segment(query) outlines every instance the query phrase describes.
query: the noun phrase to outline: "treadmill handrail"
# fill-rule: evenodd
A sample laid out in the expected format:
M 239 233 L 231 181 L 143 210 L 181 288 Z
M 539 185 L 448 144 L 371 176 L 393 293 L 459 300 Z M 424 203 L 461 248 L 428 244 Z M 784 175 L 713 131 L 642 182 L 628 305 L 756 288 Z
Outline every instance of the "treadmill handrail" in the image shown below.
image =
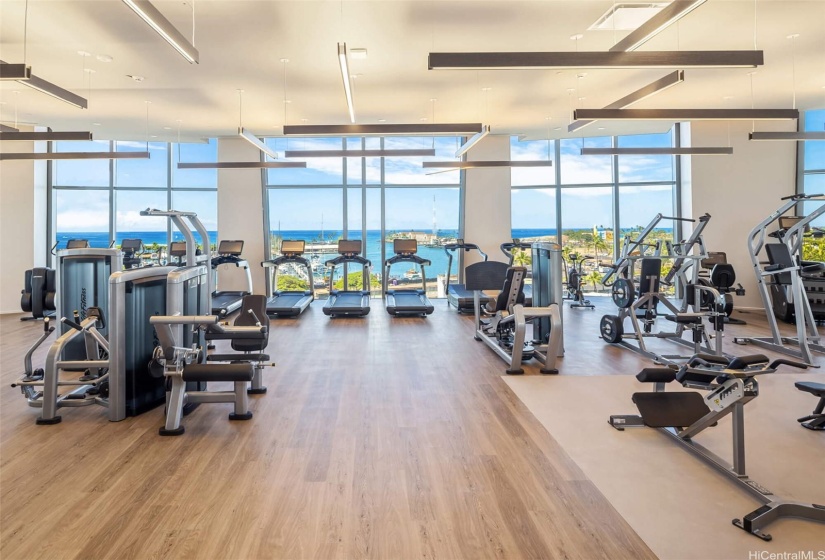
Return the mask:
M 306 258 L 296 255 L 281 255 L 271 259 L 261 262 L 261 266 L 265 268 L 274 268 L 274 274 L 268 274 L 267 278 L 270 284 L 270 297 L 285 293 L 277 290 L 277 270 L 280 265 L 292 262 L 299 264 L 306 268 L 308 276 L 309 292 L 313 300 L 315 299 L 314 278 L 312 267 L 310 261 Z
M 454 251 L 463 250 L 467 252 L 474 250 L 478 251 L 483 257 L 484 262 L 488 262 L 488 255 L 482 251 L 478 245 L 471 243 L 467 243 L 462 240 L 460 240 L 455 243 L 444 244 L 443 248 L 448 258 L 448 265 L 446 277 L 445 293 L 449 294 L 451 271 Z M 459 272 L 459 280 L 461 280 L 461 274 Z
M 392 257 L 391 257 L 386 260 L 386 264 L 389 265 L 395 264 L 401 262 L 409 262 L 421 265 L 431 266 L 431 261 L 414 254 L 408 255 L 398 254 Z
M 527 249 L 528 250 L 532 248 L 532 243 L 513 240 L 514 241 L 502 243 L 500 246 L 500 249 L 503 253 L 509 260 L 509 264 L 513 264 L 515 256 L 511 251 L 516 248 L 523 250 Z
M 346 263 L 351 262 L 361 264 L 361 265 L 371 267 L 372 265 L 371 261 L 359 255 L 339 255 L 339 256 L 329 260 L 325 261 L 325 266 L 334 267 Z

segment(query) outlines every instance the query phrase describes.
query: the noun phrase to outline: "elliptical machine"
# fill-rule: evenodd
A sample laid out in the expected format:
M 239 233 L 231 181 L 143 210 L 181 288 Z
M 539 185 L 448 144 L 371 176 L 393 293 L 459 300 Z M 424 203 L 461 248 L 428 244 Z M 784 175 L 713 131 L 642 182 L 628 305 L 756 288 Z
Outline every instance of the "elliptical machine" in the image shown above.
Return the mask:
M 569 258 L 571 263 L 567 271 L 567 285 L 568 299 L 573 300 L 569 308 L 584 308 L 595 309 L 595 305 L 585 298 L 582 290 L 583 282 L 582 266 L 585 261 L 595 259 L 591 256 L 581 256 L 575 253 L 570 253 Z

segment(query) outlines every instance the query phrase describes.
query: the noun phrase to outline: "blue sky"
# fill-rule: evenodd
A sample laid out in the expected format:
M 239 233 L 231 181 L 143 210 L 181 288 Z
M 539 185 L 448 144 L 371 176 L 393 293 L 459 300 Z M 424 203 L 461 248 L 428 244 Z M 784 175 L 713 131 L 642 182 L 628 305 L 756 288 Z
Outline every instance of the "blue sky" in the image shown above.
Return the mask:
M 420 166 L 421 160 L 452 159 L 459 142 L 456 138 L 385 138 L 385 149 L 436 148 L 436 156 L 427 158 L 385 158 L 384 173 L 386 185 L 419 185 L 415 188 L 386 189 L 386 224 L 388 229 L 432 230 L 434 197 L 438 229 L 458 228 L 458 172 L 431 174 Z M 139 216 L 139 211 L 149 206 L 167 207 L 166 192 L 139 189 L 166 186 L 167 162 L 170 156 L 173 187 L 180 189 L 217 189 L 217 170 L 177 170 L 177 161 L 216 161 L 218 143 L 213 139 L 209 143 L 173 145 L 171 155 L 165 143 L 149 143 L 150 160 L 113 160 L 114 185 L 137 190 L 115 190 L 117 231 L 164 230 L 166 221 Z M 613 182 L 613 157 L 579 155 L 582 147 L 610 147 L 610 137 L 559 140 L 560 160 L 551 167 L 511 169 L 513 192 L 511 217 L 513 228 L 554 228 L 556 223 L 556 169 L 560 168 L 562 184 L 594 185 Z M 271 189 L 269 201 L 271 228 L 294 229 L 321 229 L 322 215 L 325 230 L 340 230 L 343 225 L 343 163 L 341 158 L 307 158 L 307 169 L 269 170 L 268 183 L 283 186 L 334 185 L 338 188 Z M 108 192 L 57 191 L 56 195 L 57 231 L 108 231 Z M 561 188 L 561 202 L 565 228 L 589 228 L 595 225 L 612 226 L 613 210 L 609 187 Z M 636 185 L 621 186 L 620 216 L 622 228 L 646 224 L 657 212 L 672 213 L 672 187 L 668 185 Z M 361 184 L 379 186 L 381 178 L 381 158 L 347 158 L 347 183 L 350 202 L 349 227 L 352 232 L 361 229 Z M 669 182 L 674 181 L 671 156 L 620 156 L 618 160 L 620 183 Z M 109 181 L 109 161 L 55 161 L 55 184 L 69 186 L 107 187 Z M 210 230 L 217 227 L 216 191 L 180 191 L 173 191 L 172 207 L 196 211 Z M 511 142 L 512 160 L 555 159 L 555 141 L 518 142 L 514 137 Z M 266 142 L 277 150 L 342 149 L 342 139 L 267 138 Z M 619 147 L 668 146 L 672 144 L 672 133 L 619 137 Z M 367 229 L 380 229 L 380 190 L 367 188 Z M 805 142 L 806 168 L 825 169 L 825 142 Z M 109 150 L 108 142 L 60 142 L 57 151 Z M 825 130 L 825 110 L 806 113 L 806 130 Z M 825 192 L 825 174 L 812 174 L 805 177 L 806 192 Z M 118 151 L 146 150 L 145 142 L 117 142 Z M 378 149 L 381 141 L 377 138 L 364 139 L 365 149 Z M 347 149 L 361 149 L 361 139 L 346 139 Z M 541 189 L 519 189 L 531 186 L 548 186 Z

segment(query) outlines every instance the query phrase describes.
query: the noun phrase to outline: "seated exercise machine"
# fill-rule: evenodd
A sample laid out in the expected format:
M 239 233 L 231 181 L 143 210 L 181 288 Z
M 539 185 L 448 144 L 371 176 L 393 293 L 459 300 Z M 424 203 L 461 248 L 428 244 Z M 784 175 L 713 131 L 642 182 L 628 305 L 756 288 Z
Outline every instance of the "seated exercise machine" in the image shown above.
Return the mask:
M 647 347 L 644 339 L 663 339 L 691 348 L 693 353 L 704 352 L 721 356 L 724 325 L 724 299 L 716 289 L 698 282 L 698 262 L 708 257 L 701 234 L 711 218 L 707 214 L 699 218 L 689 239 L 676 243 L 657 241 L 648 243 L 647 238 L 662 220 L 696 222 L 692 219 L 668 217 L 658 214 L 636 239 L 625 237 L 620 257 L 601 280 L 603 284 L 611 288 L 613 301 L 619 309 L 618 315 L 604 315 L 600 323 L 600 335 L 606 342 L 626 348 L 651 359 L 656 363 L 674 365 L 690 357 L 678 354 L 657 354 Z M 661 286 L 673 286 L 675 282 L 685 290 L 685 297 L 679 307 L 669 300 Z M 654 331 L 660 303 L 671 313 L 664 315 L 664 319 L 675 323 L 675 331 Z M 672 260 L 672 267 L 666 276 L 662 276 L 662 259 Z M 630 320 L 633 332 L 628 334 L 624 329 L 625 320 Z M 692 340 L 686 340 L 682 337 L 686 331 L 692 332 Z M 714 334 L 709 335 L 704 321 L 707 320 Z M 709 302 L 707 308 L 702 308 L 702 301 Z M 640 278 L 636 278 L 637 262 Z M 634 345 L 625 339 L 636 340 Z
M 825 410 L 825 384 L 820 383 L 808 382 L 795 382 L 795 387 L 801 391 L 812 394 L 820 399 L 813 412 L 809 415 L 798 419 L 803 427 L 813 430 L 825 430 L 825 413 L 822 412 Z
M 778 240 L 774 242 L 791 242 L 795 261 L 804 267 L 812 267 L 818 263 L 814 261 L 808 261 L 802 260 L 802 246 L 806 240 L 822 238 L 825 234 L 825 230 L 812 226 L 805 216 L 780 216 L 777 221 L 778 229 L 767 236 Z M 768 287 L 771 298 L 773 312 L 777 319 L 790 324 L 795 324 L 796 309 L 789 277 L 783 275 L 769 277 Z M 825 321 L 825 273 L 811 268 L 802 274 L 802 285 L 814 320 L 818 323 Z M 797 245 L 794 241 L 788 238 L 790 228 L 803 220 L 807 221 L 802 230 L 802 243 Z
M 24 288 L 21 292 L 21 307 L 22 311 L 31 313 L 31 316 L 21 317 L 21 321 L 42 319 L 55 316 L 56 281 L 54 269 L 43 267 L 36 267 L 25 271 Z
M 523 374 L 522 362 L 533 358 L 542 364 L 540 371 L 544 373 L 558 373 L 556 362 L 558 357 L 563 357 L 562 317 L 560 304 L 562 296 L 561 279 L 561 251 L 559 245 L 546 243 L 536 243 L 532 245 L 533 275 L 536 285 L 534 307 L 524 307 L 523 282 L 528 270 L 524 267 L 512 267 L 504 263 L 493 261 L 474 263 L 465 269 L 466 288 L 474 291 L 475 323 L 474 338 L 485 343 L 510 366 L 505 371 L 509 374 Z M 481 294 L 483 290 L 502 289 L 487 313 L 493 316 L 487 320 L 482 320 Z M 528 343 L 526 328 L 528 322 L 533 323 L 532 338 Z
M 610 415 L 609 424 L 620 431 L 626 428 L 647 426 L 659 430 L 733 482 L 759 502 L 762 506 L 739 519 L 732 520 L 735 526 L 766 541 L 771 540 L 772 536 L 763 531 L 767 525 L 779 518 L 794 517 L 825 523 L 825 506 L 782 499 L 747 476 L 745 460 L 744 406 L 759 395 L 758 375 L 775 374 L 777 366 L 784 365 L 805 369 L 807 364 L 781 359 L 772 362 L 764 355 L 743 356 L 730 359 L 714 355 L 696 354 L 677 370 L 672 368 L 646 368 L 636 376 L 641 383 L 654 383 L 654 392 L 634 392 L 633 398 L 640 415 Z M 732 465 L 696 441 L 695 437 L 728 415 L 732 416 Z M 704 395 L 699 392 L 665 392 L 665 384 L 676 381 L 686 387 L 708 392 Z
M 305 240 L 282 240 L 280 249 L 281 255 L 275 258 L 261 263 L 270 272 L 267 276 L 267 289 L 269 296 L 266 303 L 266 314 L 271 316 L 284 317 L 294 317 L 300 315 L 311 303 L 314 299 L 314 280 L 312 268 L 309 260 L 302 256 L 305 250 Z M 296 265 L 291 271 L 308 284 L 308 290 L 286 290 L 282 291 L 278 289 L 278 270 L 282 265 Z
M 220 325 L 218 316 L 152 316 L 150 322 L 155 328 L 160 344 L 155 352 L 151 369 L 155 372 L 160 371 L 168 381 L 168 388 L 165 425 L 158 430 L 161 436 L 176 436 L 185 433 L 181 421 L 185 404 L 227 402 L 234 403 L 234 411 L 229 416 L 229 420 L 248 420 L 252 418 L 247 393 L 247 384 L 253 381 L 256 372 L 251 362 L 238 359 L 230 363 L 200 363 L 206 348 L 196 346 L 178 346 L 172 329 L 172 325 L 191 326 L 210 331 L 213 337 L 229 338 L 235 341 L 249 340 L 261 341 L 269 332 L 255 317 L 255 325 L 231 326 Z M 205 383 L 210 382 L 232 382 L 234 388 L 230 391 L 187 390 L 187 383 Z
M 588 300 L 584 296 L 582 288 L 584 281 L 582 270 L 583 263 L 589 260 L 594 260 L 593 256 L 581 256 L 575 253 L 570 253 L 569 257 L 571 264 L 567 270 L 567 285 L 568 299 L 573 300 L 569 308 L 584 308 L 595 309 L 595 306 Z
M 473 250 L 478 251 L 484 261 L 488 261 L 488 256 L 480 249 L 478 245 L 466 242 L 462 239 L 457 239 L 456 243 L 450 243 L 443 245 L 444 250 L 448 258 L 448 264 L 446 280 L 446 286 L 447 304 L 454 306 L 459 313 L 472 312 L 474 295 L 472 290 L 468 290 L 463 282 L 463 275 L 460 269 L 459 274 L 458 283 L 451 283 L 451 272 L 454 253 L 461 251 L 467 253 Z M 493 301 L 493 297 L 483 296 L 480 302 L 485 305 Z
M 244 242 L 240 240 L 221 240 L 218 249 L 218 255 L 211 259 L 211 266 L 215 275 L 214 290 L 212 294 L 212 313 L 223 317 L 239 309 L 244 296 L 251 294 L 253 290 L 252 279 L 248 261 L 241 258 Z M 217 280 L 218 270 L 221 265 L 232 265 L 244 269 L 247 286 L 245 290 L 223 291 L 217 289 L 218 284 Z
M 267 362 L 271 359 L 268 355 L 264 353 L 269 341 L 269 318 L 266 313 L 267 299 L 264 295 L 249 295 L 244 297 L 239 315 L 235 320 L 232 328 L 215 329 L 210 327 L 206 328 L 205 337 L 206 341 L 221 340 L 229 340 L 232 348 L 235 352 L 222 354 L 214 353 L 207 355 L 207 362 L 253 363 L 254 368 L 254 374 L 247 394 L 265 394 L 267 389 L 262 382 L 263 367 L 275 365 Z M 251 327 L 263 327 L 263 332 L 238 330 L 233 327 Z
M 797 358 L 809 364 L 813 364 L 812 352 L 825 353 L 825 346 L 817 329 L 816 320 L 804 283 L 809 279 L 820 276 L 825 270 L 825 263 L 803 263 L 800 257 L 804 233 L 809 224 L 825 213 L 825 195 L 807 195 L 801 194 L 783 198 L 781 207 L 757 225 L 748 235 L 748 248 L 757 281 L 757 287 L 766 310 L 777 310 L 777 306 L 793 306 L 792 314 L 795 319 L 796 337 L 786 337 L 780 333 L 775 313 L 767 312 L 766 317 L 771 333 L 771 337 L 738 337 L 733 340 L 740 344 L 752 344 Z M 783 225 L 789 225 L 788 229 L 780 228 L 777 242 L 767 243 L 768 229 L 787 213 L 803 206 L 813 210 L 805 217 L 795 217 L 790 222 L 783 220 Z M 787 308 L 776 313 L 781 316 L 789 313 Z
M 370 274 L 371 262 L 360 255 L 363 243 L 359 240 L 338 240 L 338 257 L 326 261 L 325 265 L 330 268 L 329 277 L 329 297 L 322 311 L 329 316 L 366 316 L 370 311 Z M 335 267 L 350 263 L 360 264 L 362 268 L 362 290 L 348 290 L 348 280 L 346 270 L 344 276 L 344 290 L 334 290 Z
M 708 252 L 708 257 L 700 261 L 701 269 L 698 283 L 714 288 L 723 296 L 725 303 L 724 311 L 725 315 L 724 321 L 729 324 L 746 325 L 745 321 L 732 317 L 732 313 L 734 309 L 733 295 L 744 296 L 746 292 L 742 285 L 736 283 L 736 276 L 733 266 L 727 262 L 726 252 Z M 703 307 L 709 308 L 712 303 L 703 298 Z
M 46 267 L 37 267 L 25 271 L 24 280 L 24 287 L 21 293 L 21 310 L 32 314 L 31 316 L 21 317 L 20 321 L 36 320 L 48 317 L 54 317 L 56 309 L 57 281 L 54 269 Z M 66 249 L 89 249 L 89 242 L 85 239 L 68 239 Z M 58 255 L 55 251 L 58 244 L 56 242 L 51 251 L 52 255 Z
M 500 245 L 500 249 L 507 258 L 508 260 L 508 264 L 512 266 L 514 263 L 517 251 L 531 251 L 532 244 L 528 242 L 524 242 L 514 238 L 511 242 L 505 242 Z M 524 305 L 528 307 L 532 305 L 532 284 L 525 283 L 523 287 L 525 302 L 524 300 Z
M 394 256 L 385 261 L 385 272 L 383 278 L 387 312 L 394 316 L 425 316 L 430 314 L 434 311 L 434 307 L 426 295 L 426 276 L 425 267 L 430 265 L 432 262 L 417 255 L 417 241 L 413 239 L 394 239 L 393 244 Z M 421 271 L 422 289 L 389 288 L 389 278 L 392 265 L 401 262 L 410 262 L 418 265 Z

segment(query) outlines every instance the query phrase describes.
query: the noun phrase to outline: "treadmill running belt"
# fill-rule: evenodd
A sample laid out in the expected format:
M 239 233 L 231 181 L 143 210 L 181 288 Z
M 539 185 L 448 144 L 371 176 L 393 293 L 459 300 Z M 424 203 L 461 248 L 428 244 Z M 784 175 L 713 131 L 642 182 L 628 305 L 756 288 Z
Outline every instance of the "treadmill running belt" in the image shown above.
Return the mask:
M 270 299 L 267 303 L 267 310 L 292 308 L 294 306 L 306 296 L 305 294 L 299 294 L 281 294 Z
M 426 307 L 419 294 L 407 293 L 394 293 L 396 308 L 411 309 L 422 308 Z
M 347 308 L 360 309 L 363 297 L 361 293 L 349 292 L 338 293 L 333 308 L 337 309 L 340 308 Z

